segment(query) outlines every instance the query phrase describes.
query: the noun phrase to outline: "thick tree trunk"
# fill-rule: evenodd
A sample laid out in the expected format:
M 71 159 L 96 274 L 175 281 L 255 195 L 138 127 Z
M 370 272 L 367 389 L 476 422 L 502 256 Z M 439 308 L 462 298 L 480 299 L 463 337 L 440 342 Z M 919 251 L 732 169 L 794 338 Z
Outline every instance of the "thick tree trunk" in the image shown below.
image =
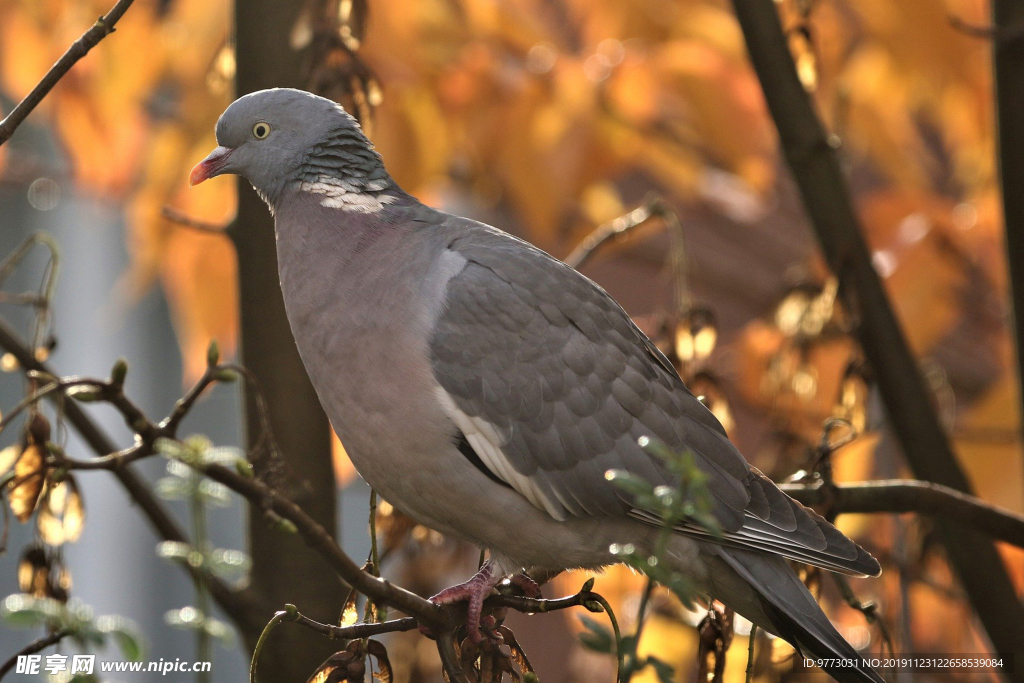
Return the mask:
M 332 469 L 329 425 L 300 360 L 286 317 L 279 284 L 273 223 L 267 208 L 244 179 L 239 184 L 239 203 L 234 235 L 238 254 L 240 290 L 241 352 L 242 362 L 258 377 L 270 410 L 273 431 L 286 465 L 284 491 L 332 535 L 336 535 L 336 488 Z M 344 587 L 326 563 L 297 536 L 270 527 L 261 510 L 251 509 L 249 527 L 250 552 L 253 561 L 252 580 L 254 592 L 268 600 L 266 619 L 289 602 L 311 617 L 330 624 L 337 620 L 344 598 Z M 235 0 L 237 96 L 268 87 L 300 86 L 300 56 L 288 46 L 289 33 L 302 4 L 293 0 Z M 261 656 L 259 672 L 262 683 L 301 683 L 336 646 L 310 630 L 286 627 L 276 628 Z M 260 437 L 260 424 L 251 393 L 246 400 L 247 442 L 255 444 Z
M 873 369 L 890 419 L 911 469 L 917 477 L 970 494 L 971 487 L 940 424 L 927 389 L 871 259 L 837 155 L 806 91 L 799 80 L 774 0 L 732 0 L 751 58 L 779 133 L 782 149 L 802 196 L 804 207 L 831 268 L 839 276 L 845 305 L 857 322 L 857 337 Z M 962 524 L 941 520 L 936 522 L 950 561 L 997 652 L 1024 654 L 1024 610 L 992 540 Z M 1006 678 L 1024 682 L 1024 669 L 1019 667 Z
M 1019 386 L 1018 396 L 1021 401 L 1021 427 L 1024 431 L 1024 384 L 1024 192 L 1024 83 L 1024 4 L 1018 0 L 992 0 L 994 33 L 993 38 L 993 58 L 995 74 L 998 155 L 1005 226 L 1005 236 L 1011 286 L 1018 368 Z

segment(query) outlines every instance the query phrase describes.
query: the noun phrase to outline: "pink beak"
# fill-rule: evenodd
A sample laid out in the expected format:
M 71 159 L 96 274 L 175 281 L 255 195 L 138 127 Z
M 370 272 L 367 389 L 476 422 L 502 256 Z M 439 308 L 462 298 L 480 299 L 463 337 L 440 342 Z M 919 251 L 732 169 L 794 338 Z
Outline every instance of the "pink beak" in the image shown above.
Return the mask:
M 218 146 L 203 160 L 196 165 L 192 170 L 189 177 L 190 186 L 194 186 L 222 173 L 224 168 L 233 149 L 221 146 Z

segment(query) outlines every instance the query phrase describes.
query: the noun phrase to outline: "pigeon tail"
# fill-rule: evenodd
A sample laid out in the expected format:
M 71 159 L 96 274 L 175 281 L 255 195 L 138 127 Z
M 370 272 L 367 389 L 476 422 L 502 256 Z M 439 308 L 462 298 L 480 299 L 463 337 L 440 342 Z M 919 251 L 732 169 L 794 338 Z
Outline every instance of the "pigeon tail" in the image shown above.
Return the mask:
M 711 596 L 725 604 L 760 627 L 786 640 L 807 658 L 820 660 L 824 665 L 820 667 L 839 683 L 885 683 L 854 648 L 840 635 L 794 571 L 782 557 L 753 551 L 702 544 L 702 556 L 709 565 L 709 580 Z

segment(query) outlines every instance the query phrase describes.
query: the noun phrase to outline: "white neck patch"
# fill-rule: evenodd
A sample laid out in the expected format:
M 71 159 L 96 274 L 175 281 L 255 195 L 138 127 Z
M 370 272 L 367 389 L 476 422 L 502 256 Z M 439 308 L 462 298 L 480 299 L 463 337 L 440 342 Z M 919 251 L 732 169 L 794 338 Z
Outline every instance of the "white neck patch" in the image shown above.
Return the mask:
M 385 192 L 388 183 L 378 180 L 357 184 L 332 176 L 322 175 L 315 181 L 303 181 L 300 186 L 301 191 L 322 195 L 320 204 L 325 207 L 339 209 L 346 212 L 373 213 L 381 211 L 385 205 L 399 200 L 396 195 Z

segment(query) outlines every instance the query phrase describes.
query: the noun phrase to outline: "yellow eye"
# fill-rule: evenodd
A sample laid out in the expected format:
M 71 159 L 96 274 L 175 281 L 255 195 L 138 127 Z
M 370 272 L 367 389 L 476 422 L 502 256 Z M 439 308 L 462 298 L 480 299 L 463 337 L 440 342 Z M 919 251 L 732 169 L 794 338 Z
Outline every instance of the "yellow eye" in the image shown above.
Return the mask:
M 271 131 L 270 125 L 264 122 L 258 122 L 253 127 L 252 131 L 255 138 L 261 140 L 267 138 Z

